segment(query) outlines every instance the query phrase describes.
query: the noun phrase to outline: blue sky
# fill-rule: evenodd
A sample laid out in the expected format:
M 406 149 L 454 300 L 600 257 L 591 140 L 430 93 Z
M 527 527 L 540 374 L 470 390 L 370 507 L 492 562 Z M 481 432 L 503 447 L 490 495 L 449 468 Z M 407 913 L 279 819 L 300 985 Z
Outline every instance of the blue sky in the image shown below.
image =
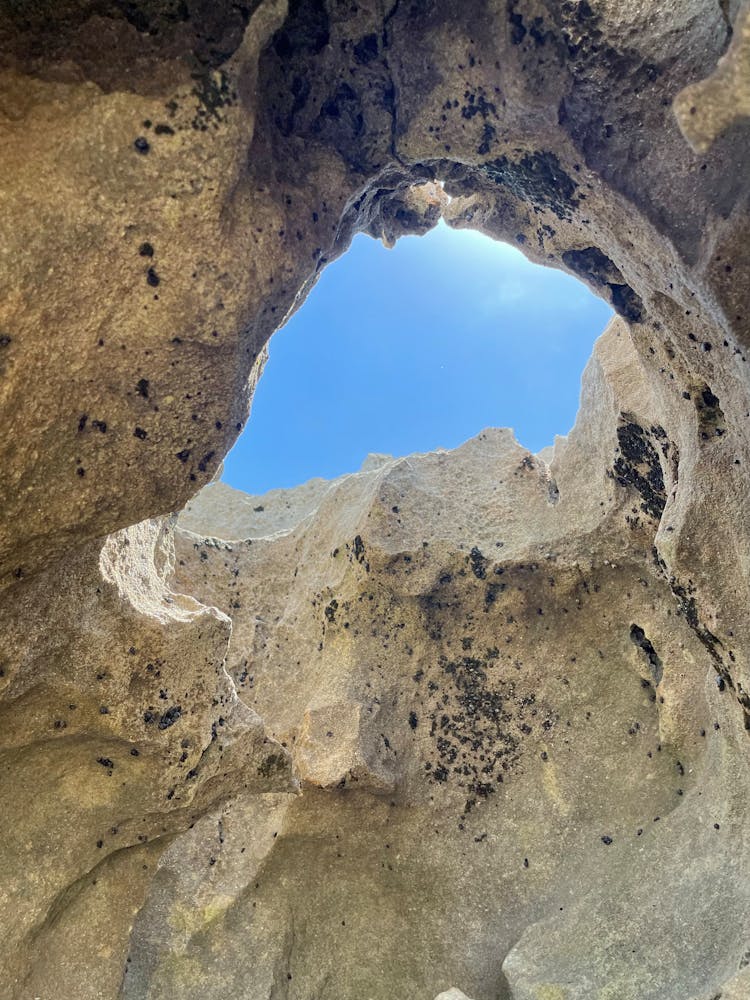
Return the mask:
M 225 461 L 224 482 L 251 493 L 293 486 L 317 476 L 329 478 L 358 469 L 369 451 L 398 455 L 456 446 L 489 426 L 511 426 L 521 444 L 536 452 L 572 427 L 578 405 L 581 374 L 595 341 L 613 313 L 575 277 L 530 263 L 518 250 L 472 231 L 453 231 L 442 223 L 424 237 L 403 237 L 391 251 L 370 237 L 357 235 L 349 251 L 327 268 L 301 308 L 269 342 L 270 357 L 256 392 L 250 422 Z

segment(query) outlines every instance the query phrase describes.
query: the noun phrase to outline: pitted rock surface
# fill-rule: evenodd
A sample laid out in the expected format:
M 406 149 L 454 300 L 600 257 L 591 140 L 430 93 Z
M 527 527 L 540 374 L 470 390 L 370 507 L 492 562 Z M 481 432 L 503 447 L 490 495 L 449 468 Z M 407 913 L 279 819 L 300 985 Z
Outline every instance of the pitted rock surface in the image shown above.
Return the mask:
M 749 996 L 750 906 L 748 819 L 750 496 L 749 486 L 747 5 L 709 0 L 430 2 L 67 0 L 63 4 L 4 5 L 0 13 L 0 503 L 0 757 L 0 998 L 234 998 L 261 1000 L 430 1000 L 449 991 L 481 1000 L 736 1000 Z M 456 451 L 372 461 L 352 476 L 249 499 L 212 480 L 245 422 L 269 338 L 359 230 L 385 241 L 428 230 L 441 217 L 519 246 L 532 260 L 571 271 L 617 311 L 585 371 L 577 427 L 542 456 L 529 455 L 506 430 L 484 430 Z

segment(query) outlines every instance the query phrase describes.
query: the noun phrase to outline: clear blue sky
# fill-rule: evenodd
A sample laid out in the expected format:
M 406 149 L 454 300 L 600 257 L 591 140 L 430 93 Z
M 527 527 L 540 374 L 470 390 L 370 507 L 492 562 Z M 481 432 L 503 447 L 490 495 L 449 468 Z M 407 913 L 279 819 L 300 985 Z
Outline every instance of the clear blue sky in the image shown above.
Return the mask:
M 391 251 L 367 236 L 357 235 L 349 251 L 327 268 L 301 308 L 269 342 L 270 357 L 257 389 L 249 423 L 225 462 L 224 482 L 251 493 L 293 486 L 317 476 L 329 478 L 358 469 L 369 451 L 398 455 L 456 446 L 489 426 L 513 426 L 520 443 L 535 452 L 570 430 L 577 412 L 581 374 L 595 341 L 613 312 L 574 277 L 530 263 L 518 250 L 472 231 L 453 231 L 442 223 L 425 237 L 403 237 Z

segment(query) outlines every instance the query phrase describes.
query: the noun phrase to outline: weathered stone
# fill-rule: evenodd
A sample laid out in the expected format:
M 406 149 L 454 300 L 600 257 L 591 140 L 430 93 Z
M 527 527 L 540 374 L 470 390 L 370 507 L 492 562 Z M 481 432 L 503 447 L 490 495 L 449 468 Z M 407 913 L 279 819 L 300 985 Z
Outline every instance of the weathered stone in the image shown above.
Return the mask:
M 269 738 L 259 717 L 239 697 L 222 664 L 231 625 L 225 615 L 171 589 L 171 531 L 155 520 L 110 536 L 104 544 L 91 544 L 6 593 L 1 610 L 3 643 L 0 753 L 6 777 L 0 785 L 0 836 L 5 864 L 0 890 L 0 921 L 4 943 L 0 956 L 0 978 L 11 996 L 23 996 L 25 987 L 47 996 L 73 995 L 83 984 L 96 984 L 104 996 L 113 996 L 121 979 L 132 917 L 142 903 L 161 849 L 203 813 L 239 790 L 293 790 L 286 751 Z M 59 993 L 61 972 L 66 971 L 69 993 Z M 92 954 L 98 954 L 96 975 L 88 975 Z
M 733 3 L 506 2 L 342 5 L 329 0 L 67 2 L 4 6 L 0 14 L 0 405 L 1 419 L 0 644 L 0 997 L 87 998 L 432 999 L 454 982 L 476 1000 L 709 1000 L 747 996 L 748 929 L 749 525 L 748 124 L 745 104 L 747 16 Z M 373 461 L 355 475 L 250 499 L 211 481 L 246 419 L 268 338 L 360 229 L 391 243 L 403 232 L 424 232 L 441 214 L 454 227 L 473 227 L 518 246 L 534 261 L 571 270 L 618 311 L 586 369 L 577 427 L 542 457 L 527 454 L 507 431 L 485 431 L 456 451 Z M 166 516 L 188 504 L 177 529 Z
M 583 409 L 574 433 L 558 442 L 550 467 L 519 447 L 508 432 L 487 431 L 455 452 L 378 461 L 356 476 L 249 499 L 218 483 L 193 500 L 177 539 L 178 584 L 232 615 L 234 625 L 227 666 L 244 698 L 265 719 L 275 738 L 290 747 L 303 780 L 303 796 L 288 813 L 273 879 L 237 906 L 236 928 L 253 935 L 249 905 L 292 908 L 296 925 L 314 927 L 327 938 L 339 915 L 370 943 L 355 955 L 337 934 L 333 962 L 295 932 L 294 979 L 335 996 L 427 995 L 447 979 L 466 983 L 474 996 L 549 996 L 685 997 L 697 982 L 712 982 L 740 952 L 749 910 L 735 870 L 745 782 L 714 725 L 722 694 L 707 687 L 705 646 L 652 553 L 662 507 L 653 507 L 656 482 L 666 502 L 676 485 L 671 443 L 660 429 L 664 418 L 622 321 L 615 321 L 598 344 L 584 382 Z M 230 947 L 234 931 L 224 926 L 191 952 L 203 984 L 217 952 Z M 223 969 L 222 995 L 239 996 L 252 971 L 244 962 L 232 977 Z M 661 892 L 673 902 L 654 913 L 654 887 L 643 874 L 644 855 L 660 872 Z M 388 789 L 355 767 L 369 756 L 394 776 Z M 442 953 L 438 942 L 448 926 L 461 928 L 462 947 Z M 727 781 L 706 781 L 717 753 L 724 758 Z M 660 471 L 650 484 L 635 466 L 653 461 Z M 229 556 L 212 538 L 218 528 L 233 540 Z M 608 457 L 595 476 L 601 458 L 588 447 L 593 434 Z M 737 930 L 717 943 L 714 919 Z M 303 779 L 330 789 L 326 806 Z M 555 915 L 538 924 L 539 902 Z M 442 954 L 426 974 L 423 955 Z M 413 924 L 393 919 L 397 913 L 414 913 Z M 630 436 L 622 470 L 623 425 Z M 380 887 L 369 902 L 363 883 Z M 690 878 L 694 857 L 705 858 Z M 653 953 L 654 929 L 663 945 Z
M 708 80 L 689 85 L 675 99 L 675 110 L 681 129 L 694 148 L 700 152 L 705 152 L 717 137 L 733 123 L 750 116 L 750 6 L 746 5 L 736 20 L 733 36 L 727 53 L 720 59 L 716 69 Z

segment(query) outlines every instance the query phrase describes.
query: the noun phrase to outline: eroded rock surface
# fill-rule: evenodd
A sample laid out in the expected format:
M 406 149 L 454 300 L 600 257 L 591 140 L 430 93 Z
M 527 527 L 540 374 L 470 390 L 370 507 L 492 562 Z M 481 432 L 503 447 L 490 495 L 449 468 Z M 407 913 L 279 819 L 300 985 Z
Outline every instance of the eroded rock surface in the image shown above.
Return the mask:
M 289 811 L 269 869 L 228 920 L 194 943 L 192 958 L 206 972 L 235 935 L 251 940 L 265 913 L 288 905 L 296 926 L 294 945 L 280 941 L 266 961 L 286 961 L 301 996 L 431 996 L 448 979 L 480 997 L 684 997 L 722 981 L 743 959 L 748 915 L 748 886 L 737 878 L 742 824 L 744 733 L 738 711 L 728 734 L 714 662 L 665 574 L 653 544 L 679 480 L 675 449 L 623 322 L 617 320 L 599 343 L 584 380 L 583 412 L 570 439 L 558 441 L 550 466 L 520 448 L 508 431 L 486 431 L 456 451 L 379 462 L 359 474 L 294 492 L 249 499 L 218 483 L 190 504 L 177 535 L 177 582 L 234 619 L 227 667 L 244 699 L 292 754 L 304 791 Z M 264 966 L 256 951 L 245 965 L 227 960 L 223 990 L 234 997 Z M 605 466 L 587 445 L 593 427 L 610 459 Z M 461 947 L 445 946 L 448 933 L 461 933 Z M 726 742 L 739 741 L 734 765 Z M 644 867 L 659 873 L 657 883 L 644 877 Z M 717 942 L 716 926 L 734 929 Z
M 0 451 L 2 458 L 0 709 L 0 995 L 3 999 L 233 997 L 257 1000 L 429 1000 L 454 987 L 475 1000 L 737 1000 L 748 995 L 750 904 L 747 786 L 750 703 L 748 436 L 747 14 L 731 2 L 404 2 L 342 5 L 331 0 L 68 2 L 56 5 L 5 5 L 0 13 Z M 577 427 L 544 461 L 520 449 L 509 431 L 486 430 L 457 451 L 374 461 L 354 476 L 254 499 L 209 482 L 245 421 L 267 338 L 360 229 L 386 241 L 428 229 L 442 213 L 451 225 L 476 227 L 584 280 L 618 311 L 588 366 Z

